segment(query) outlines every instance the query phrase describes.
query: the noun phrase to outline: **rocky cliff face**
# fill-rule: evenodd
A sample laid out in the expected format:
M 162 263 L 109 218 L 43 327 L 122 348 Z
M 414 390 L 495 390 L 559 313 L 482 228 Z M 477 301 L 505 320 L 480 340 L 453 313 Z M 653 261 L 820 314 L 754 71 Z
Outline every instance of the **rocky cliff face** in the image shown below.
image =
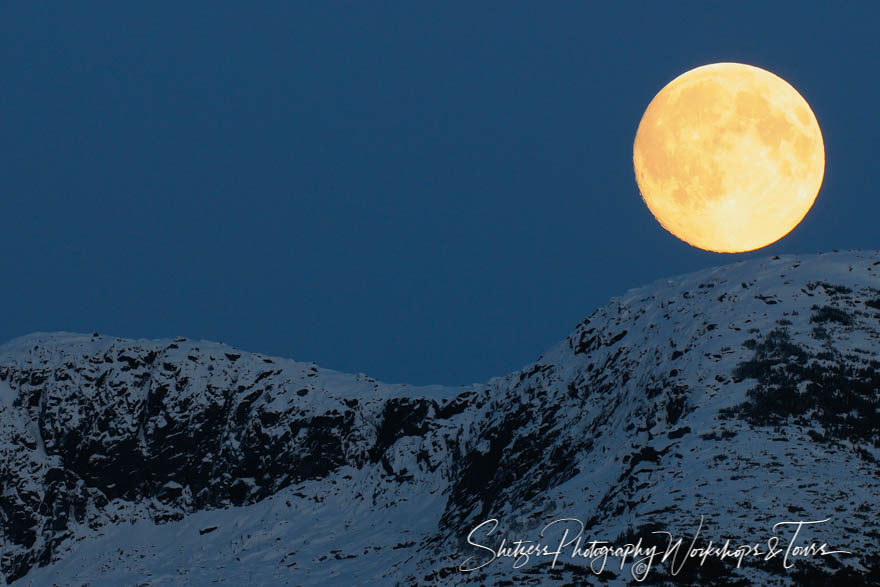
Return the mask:
M 852 553 L 801 558 L 788 570 L 779 559 L 691 563 L 674 576 L 692 581 L 783 583 L 794 578 L 872 583 L 880 580 L 880 466 L 880 253 L 853 252 L 744 262 L 660 282 L 616 298 L 578 325 L 572 335 L 521 371 L 480 385 L 457 388 L 389 385 L 292 361 L 245 353 L 218 344 L 185 340 L 137 341 L 73 334 L 35 334 L 0 346 L 0 570 L 7 581 L 125 583 L 157 576 L 200 582 L 221 578 L 319 583 L 338 578 L 409 583 L 594 581 L 589 559 L 560 556 L 556 565 L 535 555 L 520 568 L 465 541 L 470 530 L 491 517 L 500 525 L 480 543 L 496 548 L 501 539 L 534 539 L 549 521 L 568 517 L 582 521 L 585 536 L 621 544 L 659 529 L 690 539 L 703 516 L 702 540 L 764 543 L 776 521 L 830 520 L 804 529 L 798 538 Z M 633 580 L 630 566 L 608 565 L 601 579 L 621 583 Z M 649 570 L 648 583 L 673 576 L 674 569 L 658 562 Z M 459 569 L 468 558 L 482 567 L 466 574 Z

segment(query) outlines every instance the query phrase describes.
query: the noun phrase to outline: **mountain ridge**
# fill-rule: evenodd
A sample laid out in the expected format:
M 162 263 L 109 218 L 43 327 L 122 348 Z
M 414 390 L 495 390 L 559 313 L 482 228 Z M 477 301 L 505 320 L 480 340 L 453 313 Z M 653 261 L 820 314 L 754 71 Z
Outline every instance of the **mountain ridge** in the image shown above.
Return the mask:
M 492 516 L 506 527 L 527 535 L 558 515 L 577 515 L 587 529 L 611 540 L 660 527 L 679 534 L 692 531 L 701 514 L 709 516 L 714 529 L 742 539 L 767 534 L 766 520 L 794 514 L 848 520 L 822 529 L 829 541 L 855 554 L 804 563 L 795 571 L 868 583 L 877 578 L 876 520 L 880 442 L 877 430 L 880 304 L 880 252 L 860 251 L 749 260 L 656 281 L 611 299 L 529 366 L 483 384 L 456 387 L 391 384 L 207 342 L 182 339 L 143 341 L 58 333 L 28 335 L 0 346 L 0 424 L 10 441 L 0 447 L 0 472 L 17 489 L 0 497 L 0 569 L 8 580 L 58 581 L 60 577 L 123 583 L 168 566 L 139 567 L 131 557 L 109 564 L 107 536 L 119 541 L 121 522 L 158 524 L 144 536 L 190 525 L 194 520 L 249 508 L 274 512 L 268 533 L 280 546 L 259 551 L 269 562 L 261 577 L 315 584 L 339 575 L 405 583 L 560 580 L 594 581 L 595 576 L 575 559 L 556 569 L 534 564 L 520 571 L 498 561 L 469 574 L 457 569 L 468 556 L 481 553 L 466 543 L 467 531 Z M 190 582 L 255 571 L 253 567 L 211 561 L 200 568 L 192 545 L 231 537 L 224 534 L 238 519 L 180 545 L 185 555 L 167 555 Z M 794 576 L 769 565 L 737 566 L 727 563 L 693 568 L 696 580 L 784 582 Z M 320 549 L 312 544 L 324 532 L 331 543 L 359 543 L 363 550 Z M 842 475 L 856 483 L 849 497 L 830 490 Z M 628 583 L 627 569 L 614 569 L 603 580 Z M 354 530 L 354 540 L 318 513 Z M 845 405 L 832 402 L 836 385 Z

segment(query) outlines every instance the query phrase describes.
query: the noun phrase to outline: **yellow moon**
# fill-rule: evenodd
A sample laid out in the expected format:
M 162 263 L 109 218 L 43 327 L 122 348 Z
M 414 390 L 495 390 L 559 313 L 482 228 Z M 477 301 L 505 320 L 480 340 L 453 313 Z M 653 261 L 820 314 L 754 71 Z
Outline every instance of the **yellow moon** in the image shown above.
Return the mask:
M 710 251 L 734 253 L 759 249 L 787 235 L 805 216 L 815 201 L 824 176 L 825 158 L 823 140 L 816 117 L 803 97 L 789 83 L 764 69 L 737 63 L 718 63 L 699 67 L 680 75 L 663 88 L 649 104 L 638 126 L 633 155 L 636 179 L 642 198 L 658 222 L 675 236 L 696 247 Z

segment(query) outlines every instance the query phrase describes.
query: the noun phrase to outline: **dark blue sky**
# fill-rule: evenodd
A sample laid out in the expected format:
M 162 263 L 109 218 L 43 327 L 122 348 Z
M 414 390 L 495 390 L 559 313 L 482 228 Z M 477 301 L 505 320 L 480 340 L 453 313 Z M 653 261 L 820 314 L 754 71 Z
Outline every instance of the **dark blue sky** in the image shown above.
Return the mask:
M 879 246 L 877 176 L 880 4 L 865 1 L 822 12 L 805 9 L 810 3 L 631 3 L 609 11 L 587 3 L 299 3 L 256 7 L 241 3 L 62 3 L 18 2 L 0 8 L 0 175 L 2 182 L 0 249 L 0 341 L 37 330 L 99 331 L 117 336 L 204 338 L 393 381 L 466 384 L 509 372 L 533 360 L 608 298 L 658 278 L 756 256 Z M 699 252 L 663 231 L 642 203 L 632 174 L 632 142 L 641 114 L 655 93 L 672 78 L 697 65 L 734 60 L 770 69 L 791 83 L 811 103 L 824 133 L 827 162 L 824 186 L 805 221 L 783 240 L 760 251 L 736 256 Z

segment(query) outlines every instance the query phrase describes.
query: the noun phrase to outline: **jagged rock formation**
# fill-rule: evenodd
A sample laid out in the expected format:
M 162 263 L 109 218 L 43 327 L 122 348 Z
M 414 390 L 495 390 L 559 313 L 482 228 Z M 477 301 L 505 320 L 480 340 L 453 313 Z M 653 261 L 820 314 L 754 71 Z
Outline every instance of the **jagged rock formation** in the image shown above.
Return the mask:
M 682 537 L 691 537 L 703 515 L 705 540 L 765 543 L 775 521 L 831 519 L 800 534 L 853 554 L 802 558 L 789 570 L 778 559 L 690 563 L 675 578 L 690 581 L 782 583 L 794 579 L 871 584 L 880 580 L 880 355 L 880 253 L 852 252 L 743 262 L 634 289 L 591 315 L 565 340 L 521 371 L 480 385 L 457 388 L 389 385 L 292 361 L 244 353 L 222 345 L 185 340 L 133 341 L 93 335 L 35 334 L 0 347 L 0 568 L 6 581 L 124 583 L 159 576 L 200 583 L 222 577 L 267 582 L 319 583 L 337 579 L 410 583 L 599 581 L 585 560 L 562 555 L 553 569 L 543 557 L 514 570 L 511 559 L 500 559 L 466 574 L 458 569 L 465 559 L 481 560 L 487 552 L 466 543 L 467 532 L 488 518 L 498 518 L 499 530 L 481 543 L 495 547 L 501 539 L 534 539 L 545 524 L 562 516 L 582 519 L 588 536 L 617 543 L 661 529 Z M 603 581 L 632 582 L 631 567 L 608 566 Z M 670 566 L 654 564 L 648 583 L 672 577 Z

